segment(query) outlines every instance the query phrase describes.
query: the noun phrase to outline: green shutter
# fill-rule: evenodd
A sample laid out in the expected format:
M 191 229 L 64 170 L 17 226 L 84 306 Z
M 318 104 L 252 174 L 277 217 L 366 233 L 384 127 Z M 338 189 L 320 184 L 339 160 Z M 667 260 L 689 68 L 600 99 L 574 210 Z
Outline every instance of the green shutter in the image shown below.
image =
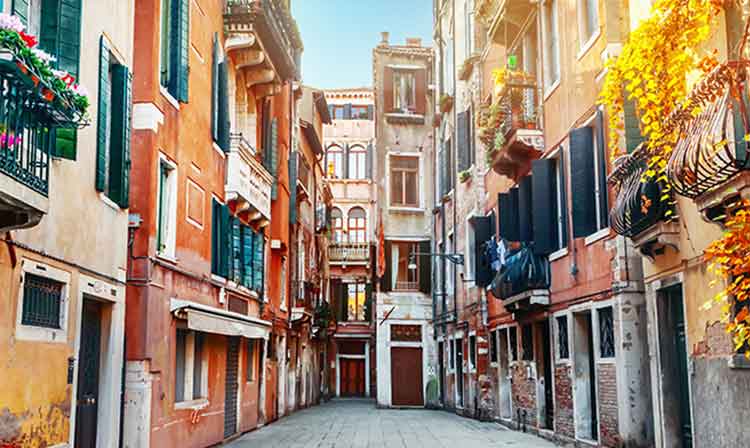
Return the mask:
M 231 258 L 230 265 L 231 273 L 230 278 L 235 282 L 239 284 L 241 280 L 241 274 L 242 264 L 241 255 L 242 251 L 241 230 L 241 225 L 239 219 L 232 217 L 230 218 L 231 224 Z
M 229 279 L 231 254 L 231 236 L 230 219 L 231 217 L 229 209 L 225 204 L 221 208 L 220 219 L 219 242 L 219 275 Z
M 270 141 L 270 158 L 269 162 L 270 168 L 270 173 L 273 178 L 272 185 L 271 199 L 273 200 L 277 199 L 278 193 L 278 160 L 279 156 L 278 151 L 278 121 L 276 117 L 271 120 Z
M 59 52 L 60 26 L 60 2 L 57 0 L 42 0 L 42 14 L 40 20 L 39 47 L 43 50 L 57 58 L 56 67 L 59 63 Z
M 371 314 L 372 310 L 372 283 L 367 283 L 365 287 L 365 301 L 363 309 L 364 316 L 364 320 L 369 322 L 372 318 Z
M 123 208 L 127 208 L 129 204 L 129 181 L 131 160 L 130 155 L 132 100 L 132 77 L 127 66 L 117 64 L 112 67 L 112 109 L 110 155 L 109 177 L 110 181 L 109 190 L 109 197 Z
M 81 11 L 81 0 L 53 0 L 53 2 L 59 1 L 59 36 L 57 50 L 58 65 L 59 69 L 67 71 L 77 77 L 79 70 L 80 55 Z M 43 15 L 47 14 L 45 10 Z
M 28 25 L 29 0 L 13 0 L 12 7 L 13 16 L 14 15 L 18 16 L 22 23 L 26 26 Z
M 628 153 L 633 151 L 645 140 L 641 134 L 640 125 L 640 121 L 637 115 L 635 101 L 627 99 L 627 92 L 625 92 L 625 98 L 623 106 L 623 117 L 625 129 L 625 137 L 626 149 Z
M 241 284 L 246 287 L 251 288 L 253 287 L 253 267 L 254 233 L 251 228 L 247 226 L 242 226 L 242 253 L 241 257 L 242 265 L 242 275 Z
M 289 214 L 290 223 L 295 224 L 297 221 L 297 200 L 296 187 L 298 172 L 298 165 L 299 153 L 295 152 L 291 154 L 288 162 L 289 168 L 289 189 L 290 193 Z
M 228 75 L 228 69 L 226 61 L 219 64 L 218 107 L 217 128 L 218 126 L 218 144 L 224 152 L 228 152 L 230 148 L 230 129 L 229 106 Z
M 214 33 L 213 39 L 212 58 L 212 76 L 211 93 L 212 97 L 211 110 L 211 129 L 212 137 L 215 142 L 219 142 L 218 129 L 218 115 L 219 117 L 218 101 L 219 89 L 218 91 L 219 77 L 219 42 L 218 33 Z
M 265 269 L 264 254 L 265 239 L 263 233 L 259 233 L 254 236 L 253 265 L 253 288 L 259 295 L 263 296 L 264 286 L 264 273 Z
M 216 199 L 212 199 L 212 204 L 211 239 L 211 273 L 219 275 L 220 273 L 220 251 L 221 229 L 220 225 L 221 219 L 221 210 L 222 206 Z
M 171 54 L 170 61 L 172 65 L 170 72 L 169 89 L 176 99 L 182 102 L 188 102 L 189 46 L 189 0 L 172 0 L 171 29 Z
M 100 39 L 99 81 L 98 98 L 97 151 L 96 176 L 96 181 L 95 186 L 97 191 L 105 191 L 107 180 L 107 143 L 108 139 L 107 126 L 110 96 L 110 83 L 109 79 L 110 59 L 110 49 L 103 34 Z

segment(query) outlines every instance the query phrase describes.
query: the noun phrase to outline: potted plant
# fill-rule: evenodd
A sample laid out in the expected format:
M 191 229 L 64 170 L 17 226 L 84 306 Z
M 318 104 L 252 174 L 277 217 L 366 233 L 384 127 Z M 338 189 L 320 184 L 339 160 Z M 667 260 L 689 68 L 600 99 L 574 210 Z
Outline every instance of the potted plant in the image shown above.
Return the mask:
M 470 169 L 466 169 L 466 170 L 459 172 L 458 176 L 461 183 L 467 182 L 471 177 L 471 171 Z
M 524 127 L 527 129 L 535 129 L 537 125 L 537 117 L 536 110 L 532 107 L 524 107 L 523 115 Z
M 440 110 L 442 113 L 446 113 L 450 111 L 452 109 L 454 100 L 452 96 L 447 94 L 443 94 L 440 99 Z

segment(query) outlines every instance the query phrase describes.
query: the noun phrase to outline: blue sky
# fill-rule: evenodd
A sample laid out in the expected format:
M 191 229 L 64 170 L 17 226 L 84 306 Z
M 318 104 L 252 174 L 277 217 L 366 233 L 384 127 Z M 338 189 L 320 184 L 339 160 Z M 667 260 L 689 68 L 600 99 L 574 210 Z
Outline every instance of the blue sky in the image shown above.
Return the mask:
M 320 88 L 338 88 L 372 86 L 372 50 L 380 40 L 380 31 L 389 31 L 391 44 L 405 44 L 405 37 L 421 37 L 424 44 L 432 44 L 432 0 L 292 0 L 292 12 L 299 25 L 305 48 L 303 59 L 303 82 L 307 85 Z

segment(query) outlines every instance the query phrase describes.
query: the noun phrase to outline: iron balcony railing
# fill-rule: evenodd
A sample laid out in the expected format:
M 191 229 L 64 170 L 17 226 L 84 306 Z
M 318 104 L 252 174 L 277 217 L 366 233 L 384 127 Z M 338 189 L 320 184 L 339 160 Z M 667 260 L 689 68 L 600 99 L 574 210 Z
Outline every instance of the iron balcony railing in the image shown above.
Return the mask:
M 505 300 L 526 292 L 536 290 L 549 290 L 551 275 L 549 260 L 546 255 L 535 254 L 531 246 L 525 246 L 509 255 L 490 286 L 493 295 L 497 298 Z
M 673 209 L 674 202 L 671 187 L 656 179 L 644 179 L 644 174 L 648 168 L 647 163 L 648 155 L 643 144 L 632 153 L 617 159 L 614 163 L 614 169 L 608 180 L 616 192 L 616 199 L 610 212 L 610 220 L 611 226 L 616 233 L 631 238 L 636 236 L 660 222 L 668 218 L 669 211 Z
M 536 84 L 532 82 L 511 82 L 505 88 L 502 94 L 498 99 L 500 108 L 501 118 L 499 129 L 507 142 L 514 131 L 521 129 L 539 129 L 539 110 Z
M 370 244 L 367 242 L 357 242 L 355 243 L 341 242 L 330 243 L 329 250 L 329 260 L 332 262 L 365 262 L 369 261 L 370 255 Z

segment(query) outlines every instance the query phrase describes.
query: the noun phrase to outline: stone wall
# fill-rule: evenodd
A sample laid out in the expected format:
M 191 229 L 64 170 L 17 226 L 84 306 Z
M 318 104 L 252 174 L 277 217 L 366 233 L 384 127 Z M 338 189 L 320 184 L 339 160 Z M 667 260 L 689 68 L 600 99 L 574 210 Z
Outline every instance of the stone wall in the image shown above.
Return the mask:
M 618 422 L 618 404 L 616 374 L 616 364 L 598 364 L 597 369 L 598 396 L 600 434 L 600 441 L 602 446 L 611 447 L 615 447 L 619 446 L 620 440 Z
M 528 427 L 536 427 L 537 423 L 537 408 L 536 395 L 537 391 L 536 378 L 536 368 L 534 363 L 530 362 L 517 362 L 511 366 L 512 386 L 513 415 L 512 417 L 515 421 L 519 416 L 520 410 L 520 424 L 524 423 Z M 524 411 L 526 414 L 524 418 Z
M 555 367 L 555 383 L 554 392 L 555 396 L 554 423 L 555 432 L 559 435 L 572 438 L 576 437 L 575 436 L 574 407 L 573 403 L 572 384 L 571 375 L 572 377 L 571 366 L 568 364 L 560 364 Z

